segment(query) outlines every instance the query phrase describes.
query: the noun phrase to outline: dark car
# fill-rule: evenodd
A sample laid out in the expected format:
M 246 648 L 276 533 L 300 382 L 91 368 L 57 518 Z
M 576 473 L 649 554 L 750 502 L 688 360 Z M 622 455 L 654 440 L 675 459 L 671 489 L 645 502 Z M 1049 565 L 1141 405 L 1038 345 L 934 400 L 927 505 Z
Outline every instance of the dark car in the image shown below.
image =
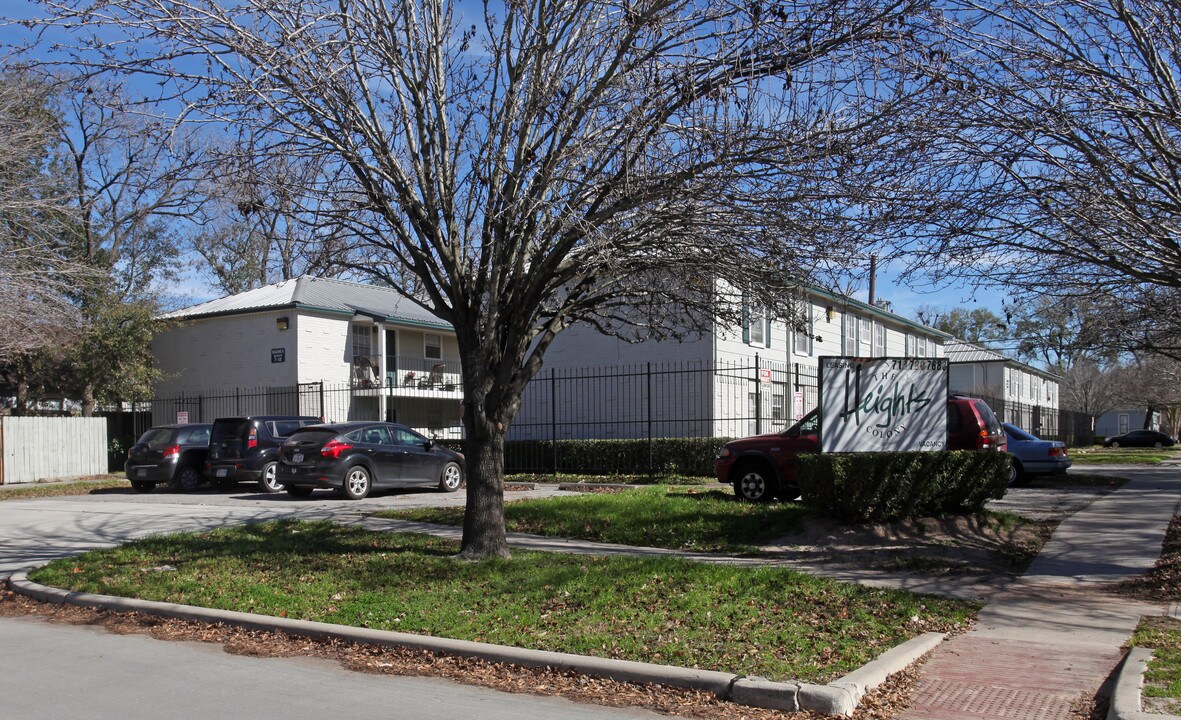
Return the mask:
M 1001 424 L 1007 436 L 1007 450 L 1013 457 L 1010 484 L 1020 482 L 1030 475 L 1063 473 L 1073 465 L 1064 442 L 1058 441 L 1043 440 L 1009 423 Z
M 197 488 L 203 479 L 201 471 L 207 456 L 212 424 L 181 424 L 159 426 L 148 429 L 129 450 L 125 466 L 125 472 L 133 488 L 140 492 L 150 492 L 159 484 L 166 484 L 173 489 L 191 491 Z
M 220 487 L 231 486 L 242 481 L 257 481 L 262 492 L 277 492 L 284 486 L 276 480 L 280 445 L 295 431 L 306 426 L 320 423 L 322 419 L 310 416 L 255 416 L 235 418 L 218 418 L 213 423 L 206 469 L 206 475 Z
M 818 452 L 818 411 L 814 410 L 785 431 L 729 441 L 720 451 L 715 461 L 715 472 L 720 483 L 733 485 L 737 497 L 753 502 L 768 501 L 777 496 L 792 499 L 800 495 L 796 478 L 798 454 Z M 1005 451 L 1006 439 L 999 421 L 984 400 L 954 395 L 947 400 L 947 450 L 964 450 Z
M 1173 437 L 1161 432 L 1153 430 L 1136 430 L 1126 433 L 1106 438 L 1103 442 L 1103 447 L 1167 447 L 1175 445 L 1176 441 Z
M 364 499 L 374 488 L 413 485 L 430 485 L 446 492 L 458 491 L 464 480 L 463 456 L 399 424 L 378 422 L 350 422 L 305 427 L 292 434 L 282 447 L 279 480 L 293 497 L 307 497 L 315 488 L 330 488 L 350 499 Z

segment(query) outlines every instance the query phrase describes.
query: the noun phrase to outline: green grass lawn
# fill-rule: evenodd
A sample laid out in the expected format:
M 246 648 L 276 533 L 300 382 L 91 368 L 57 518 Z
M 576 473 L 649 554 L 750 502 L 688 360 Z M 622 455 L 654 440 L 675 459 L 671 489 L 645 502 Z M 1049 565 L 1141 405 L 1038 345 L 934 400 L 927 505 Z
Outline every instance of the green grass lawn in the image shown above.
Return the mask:
M 1170 701 L 1168 711 L 1173 712 L 1181 711 L 1181 621 L 1166 617 L 1145 617 L 1140 623 L 1129 644 L 1152 649 L 1154 658 L 1149 664 L 1145 674 L 1145 680 L 1142 692 L 1145 697 L 1166 699 Z
M 518 552 L 512 558 L 469 563 L 451 557 L 459 548 L 449 541 L 418 535 L 375 532 L 323 522 L 278 521 L 191 535 L 159 536 L 54 562 L 32 574 L 35 581 L 63 588 L 476 641 L 765 676 L 777 680 L 829 681 L 863 664 L 885 650 L 923 632 L 961 629 L 979 606 L 960 601 L 864 587 L 811 577 L 787 569 L 722 566 L 665 558 L 600 557 Z
M 751 504 L 740 502 L 730 491 L 654 486 L 612 493 L 596 492 L 578 496 L 517 501 L 505 505 L 506 526 L 509 531 L 621 544 L 729 554 L 751 554 L 761 542 L 795 532 L 809 511 L 794 503 Z M 462 525 L 463 507 L 449 507 L 379 512 L 376 516 L 452 525 Z
M 669 474 L 646 475 L 642 474 L 626 474 L 604 475 L 582 474 L 517 473 L 505 475 L 505 483 L 543 483 L 547 484 L 562 483 L 611 484 L 654 485 L 688 485 L 695 486 L 716 484 L 716 478 L 712 477 Z
M 1172 448 L 1106 448 L 1099 446 L 1088 448 L 1069 448 L 1069 455 L 1075 465 L 1135 464 L 1140 465 L 1154 465 L 1166 460 L 1174 458 L 1179 450 Z
M 115 488 L 125 488 L 130 490 L 130 485 L 126 479 L 120 479 L 120 476 L 110 475 L 110 479 L 60 483 L 41 483 L 13 486 L 4 486 L 0 491 L 0 501 L 9 500 L 59 496 L 89 494 L 99 491 L 108 491 Z

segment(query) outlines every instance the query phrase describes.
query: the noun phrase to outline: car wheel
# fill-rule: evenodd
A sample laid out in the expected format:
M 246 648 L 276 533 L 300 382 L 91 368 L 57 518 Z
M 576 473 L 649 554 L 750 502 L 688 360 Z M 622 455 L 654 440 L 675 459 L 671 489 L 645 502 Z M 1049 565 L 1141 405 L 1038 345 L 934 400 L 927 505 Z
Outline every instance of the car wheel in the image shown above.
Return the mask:
M 448 493 L 457 491 L 463 483 L 463 474 L 461 469 L 457 463 L 449 462 L 444 467 L 441 474 L 439 486 L 440 490 Z
M 1154 446 L 1155 448 L 1159 448 L 1158 449 L 1163 447 L 1163 443 L 1162 443 L 1159 441 L 1157 441 Z
M 177 481 L 181 490 L 187 492 L 191 492 L 197 490 L 202 480 L 201 475 L 194 467 L 184 467 L 177 473 Z
M 765 463 L 759 462 L 753 463 L 747 462 L 738 467 L 734 484 L 735 494 L 741 499 L 748 502 L 767 502 L 773 499 L 777 490 L 777 483 L 769 467 Z
M 284 485 L 278 481 L 277 477 L 278 473 L 278 463 L 274 462 L 269 462 L 263 468 L 258 483 L 262 492 L 269 493 L 277 492 L 283 489 Z
M 1118 448 L 1120 447 L 1120 443 L 1118 441 L 1114 441 L 1110 443 L 1109 447 L 1114 448 Z
M 313 488 L 304 486 L 287 485 L 285 489 L 288 494 L 293 497 L 302 498 L 310 496 L 313 492 Z
M 341 492 L 344 497 L 353 500 L 359 500 L 368 496 L 371 488 L 371 481 L 369 473 L 364 467 L 358 465 L 350 467 L 347 471 L 342 485 Z
M 131 484 L 132 488 L 137 492 L 144 493 L 152 492 L 155 486 L 154 483 L 142 481 L 132 481 Z
M 1025 471 L 1021 463 L 1014 458 L 1011 463 L 1011 467 L 1010 471 L 1008 485 L 1013 486 L 1023 484 L 1026 479 Z

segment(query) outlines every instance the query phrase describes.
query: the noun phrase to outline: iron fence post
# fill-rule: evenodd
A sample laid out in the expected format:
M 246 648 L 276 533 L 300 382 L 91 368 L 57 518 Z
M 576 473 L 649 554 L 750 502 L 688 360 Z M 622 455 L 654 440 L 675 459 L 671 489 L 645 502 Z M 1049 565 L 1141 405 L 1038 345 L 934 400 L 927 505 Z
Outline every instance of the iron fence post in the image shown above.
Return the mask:
M 557 423 L 556 417 L 557 409 L 556 377 L 555 372 L 555 368 L 551 368 L 550 373 L 551 418 L 551 460 L 552 474 L 556 477 L 558 473 L 558 455 L 556 431 Z
M 754 371 L 755 421 L 755 435 L 762 435 L 762 422 L 761 403 L 762 399 L 760 369 L 760 357 L 757 352 L 755 356 Z
M 647 414 L 648 465 L 648 471 L 651 476 L 654 471 L 654 458 L 652 404 L 653 400 L 652 395 L 652 379 L 651 362 L 648 362 L 646 376 Z
M 320 410 L 319 415 L 322 421 L 326 421 L 325 400 L 324 381 L 320 380 L 318 383 L 319 409 Z

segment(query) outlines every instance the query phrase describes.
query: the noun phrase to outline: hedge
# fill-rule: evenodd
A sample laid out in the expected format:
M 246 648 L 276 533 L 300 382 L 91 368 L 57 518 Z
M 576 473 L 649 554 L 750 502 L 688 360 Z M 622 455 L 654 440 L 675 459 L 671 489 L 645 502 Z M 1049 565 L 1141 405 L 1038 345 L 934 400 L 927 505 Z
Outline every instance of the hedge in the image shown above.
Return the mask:
M 811 454 L 799 456 L 798 481 L 805 504 L 827 515 L 846 522 L 887 522 L 926 516 L 975 513 L 981 510 L 989 499 L 1002 498 L 1007 488 L 1011 460 L 1007 453 L 972 451 L 942 451 L 938 452 L 906 452 Z
M 651 473 L 709 477 L 714 474 L 713 462 L 719 450 L 731 438 L 652 438 L 651 465 L 649 461 L 649 441 L 645 439 L 565 439 L 557 441 L 557 472 L 575 474 L 640 474 Z M 505 442 L 505 471 L 509 473 L 530 472 L 553 472 L 554 440 L 519 440 Z M 466 442 L 462 440 L 441 440 L 441 444 L 464 453 Z

